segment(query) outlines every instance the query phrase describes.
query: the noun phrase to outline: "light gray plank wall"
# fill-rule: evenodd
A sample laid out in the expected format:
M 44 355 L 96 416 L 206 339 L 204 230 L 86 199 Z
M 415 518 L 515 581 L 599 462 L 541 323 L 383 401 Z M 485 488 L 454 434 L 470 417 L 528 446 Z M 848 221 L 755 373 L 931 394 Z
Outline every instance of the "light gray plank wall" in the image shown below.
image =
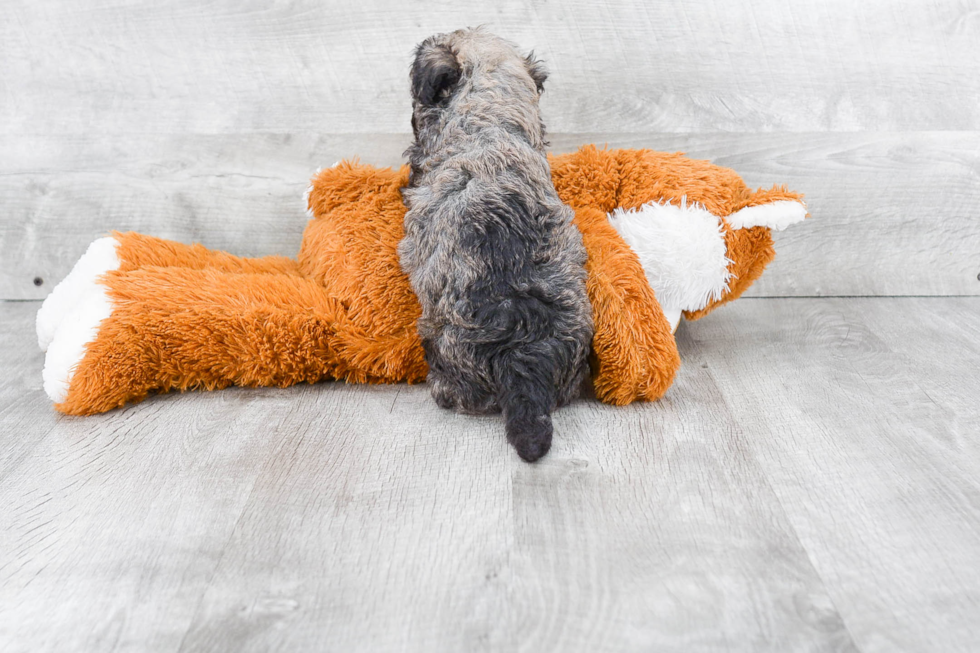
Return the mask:
M 407 70 L 412 47 L 429 34 L 482 23 L 544 57 L 554 73 L 544 101 L 552 132 L 633 132 L 941 130 L 980 130 L 980 23 L 976 1 L 876 0 L 688 2 L 683 0 L 614 2 L 602 1 L 469 3 L 380 0 L 323 3 L 310 0 L 271 4 L 254 0 L 206 3 L 190 0 L 157 3 L 92 0 L 7 1 L 0 27 L 0 59 L 5 65 L 0 88 L 0 132 L 50 134 L 305 132 L 362 133 L 406 132 L 408 124 Z
M 397 164 L 408 137 L 407 69 L 413 44 L 430 33 L 481 22 L 544 56 L 552 71 L 542 109 L 560 150 L 605 137 L 614 145 L 679 149 L 735 167 L 753 186 L 784 182 L 807 194 L 816 220 L 779 236 L 777 261 L 752 292 L 757 295 L 977 294 L 980 290 L 980 221 L 974 219 L 980 185 L 980 6 L 977 2 L 874 1 L 685 3 L 507 3 L 479 8 L 454 2 L 410 3 L 381 0 L 352 3 L 171 2 L 167 4 L 50 0 L 7 3 L 0 30 L 0 299 L 42 298 L 69 269 L 88 241 L 113 228 L 137 230 L 248 255 L 295 253 L 302 228 L 301 193 L 313 169 L 354 153 L 371 163 Z
M 133 230 L 246 255 L 296 254 L 306 220 L 301 198 L 314 169 L 358 153 L 364 162 L 398 166 L 409 135 L 293 135 L 253 134 L 101 137 L 0 137 L 0 143 L 16 155 L 0 164 L 0 197 L 7 219 L 0 226 L 0 297 L 23 299 L 41 298 L 67 273 L 89 242 L 111 229 Z M 980 218 L 980 132 L 866 133 L 629 135 L 603 133 L 552 136 L 553 149 L 565 152 L 587 142 L 685 152 L 738 170 L 752 187 L 784 183 L 805 193 L 813 219 L 776 235 L 777 259 L 750 292 L 757 296 L 870 295 L 980 295 Z M 36 276 L 45 281 L 39 288 L 32 283 Z

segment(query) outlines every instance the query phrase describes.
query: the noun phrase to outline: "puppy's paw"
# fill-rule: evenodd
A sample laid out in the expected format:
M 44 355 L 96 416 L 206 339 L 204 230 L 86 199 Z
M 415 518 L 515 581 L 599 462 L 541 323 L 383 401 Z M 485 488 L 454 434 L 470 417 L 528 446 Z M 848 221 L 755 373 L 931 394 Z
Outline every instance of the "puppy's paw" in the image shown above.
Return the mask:
M 53 290 L 44 301 L 36 316 L 36 330 L 39 346 L 42 351 L 47 351 L 62 324 L 88 296 L 88 292 L 93 286 L 97 286 L 97 279 L 107 272 L 118 268 L 120 263 L 117 253 L 118 241 L 110 236 L 93 241 L 86 251 L 80 258 L 67 276 Z
M 453 397 L 445 393 L 433 393 L 433 397 L 436 403 L 440 408 L 449 410 L 456 407 L 456 403 Z
M 549 415 L 515 417 L 508 420 L 506 426 L 508 440 L 515 448 L 519 456 L 526 462 L 535 462 L 548 453 L 552 442 L 553 428 L 552 420 Z
M 85 355 L 88 344 L 96 339 L 101 322 L 112 314 L 112 306 L 107 287 L 100 282 L 100 277 L 107 272 L 118 268 L 119 264 L 115 249 L 117 244 L 114 238 L 96 240 L 69 275 L 43 304 L 38 316 L 38 330 L 39 342 L 46 351 L 45 365 L 42 373 L 43 387 L 46 393 L 54 403 L 64 402 L 77 366 Z M 64 291 L 56 296 L 60 288 Z
M 426 381 L 430 387 L 430 393 L 433 399 L 438 406 L 443 409 L 454 409 L 457 405 L 456 400 L 448 385 L 443 382 L 431 369 Z

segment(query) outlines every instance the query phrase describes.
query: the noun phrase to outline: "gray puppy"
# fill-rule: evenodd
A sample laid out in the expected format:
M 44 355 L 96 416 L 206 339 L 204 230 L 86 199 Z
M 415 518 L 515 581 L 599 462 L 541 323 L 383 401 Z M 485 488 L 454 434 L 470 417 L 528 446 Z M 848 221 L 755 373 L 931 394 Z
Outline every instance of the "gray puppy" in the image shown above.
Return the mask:
M 538 102 L 546 75 L 533 55 L 521 56 L 513 45 L 480 28 L 432 36 L 417 47 L 411 73 L 414 142 L 406 152 L 411 165 L 410 183 L 401 191 L 406 204 L 405 237 L 399 246 L 400 261 L 421 304 L 423 314 L 416 325 L 424 346 L 433 397 L 440 406 L 472 413 L 503 411 L 508 438 L 524 461 L 534 461 L 546 454 L 552 441 L 551 411 L 574 398 L 587 372 L 593 329 L 591 308 L 586 292 L 585 251 L 580 233 L 573 223 L 573 211 L 561 202 L 552 184 Z

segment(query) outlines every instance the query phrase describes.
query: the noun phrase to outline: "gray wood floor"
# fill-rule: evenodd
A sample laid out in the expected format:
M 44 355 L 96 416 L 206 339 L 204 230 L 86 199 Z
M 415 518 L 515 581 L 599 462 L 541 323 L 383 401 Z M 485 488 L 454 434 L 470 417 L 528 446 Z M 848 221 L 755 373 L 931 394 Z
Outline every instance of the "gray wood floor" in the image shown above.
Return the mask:
M 35 301 L 0 304 L 0 651 L 296 651 L 625 651 L 977 651 L 980 637 L 980 297 L 955 298 L 743 299 L 699 322 L 682 325 L 678 337 L 684 364 L 675 385 L 661 402 L 615 409 L 585 398 L 556 414 L 557 439 L 552 453 L 537 466 L 523 465 L 505 443 L 498 419 L 459 416 L 437 409 L 422 386 L 371 387 L 325 384 L 287 389 L 242 389 L 157 397 L 138 406 L 87 419 L 54 414 L 40 388 L 41 357 L 32 340 Z

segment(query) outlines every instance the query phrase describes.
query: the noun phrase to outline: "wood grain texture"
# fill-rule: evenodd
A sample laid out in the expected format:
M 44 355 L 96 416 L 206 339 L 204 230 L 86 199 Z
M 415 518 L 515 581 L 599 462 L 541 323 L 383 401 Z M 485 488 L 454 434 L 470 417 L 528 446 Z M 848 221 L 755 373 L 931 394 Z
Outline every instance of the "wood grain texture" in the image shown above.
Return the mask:
M 0 147 L 12 156 L 0 160 L 0 200 L 6 208 L 0 231 L 0 298 L 41 299 L 66 275 L 89 242 L 113 229 L 132 230 L 252 256 L 276 253 L 295 257 L 306 221 L 301 197 L 315 169 L 353 155 L 375 165 L 400 165 L 409 135 L 292 135 L 256 134 L 235 136 L 31 137 L 0 137 Z M 980 132 L 934 132 L 930 133 L 794 134 L 601 134 L 553 135 L 551 144 L 556 152 L 571 151 L 585 142 L 683 152 L 736 169 L 752 187 L 781 183 L 805 193 L 813 219 L 776 235 L 777 258 L 749 293 L 756 296 L 887 295 L 980 295 L 980 223 L 975 214 L 980 202 Z M 34 285 L 35 276 L 45 280 L 41 287 Z
M 13 155 L 0 161 L 0 200 L 6 208 L 0 231 L 0 298 L 43 298 L 68 272 L 90 242 L 112 230 L 131 230 L 184 242 L 198 242 L 246 256 L 278 254 L 296 257 L 307 220 L 303 196 L 315 171 L 344 157 L 362 156 L 362 160 L 396 165 L 407 142 L 404 136 L 357 138 L 307 135 L 189 136 L 129 137 L 117 140 L 94 137 L 5 139 L 4 147 Z M 39 276 L 44 283 L 35 287 L 34 278 Z
M 503 439 L 499 418 L 461 416 L 437 409 L 423 386 L 350 386 L 335 383 L 285 389 L 242 389 L 157 397 L 135 407 L 90 418 L 64 418 L 41 406 L 40 355 L 32 353 L 34 302 L 0 303 L 0 367 L 13 382 L 0 387 L 0 452 L 33 440 L 34 445 L 0 470 L 0 645 L 3 651 L 391 650 L 662 651 L 971 651 L 979 648 L 980 526 L 980 415 L 974 399 L 980 391 L 980 298 L 875 298 L 869 299 L 743 299 L 696 323 L 682 324 L 678 337 L 684 363 L 674 387 L 660 402 L 615 409 L 585 398 L 556 413 L 556 447 L 538 466 L 523 465 Z
M 645 147 L 661 150 L 687 152 L 690 157 L 707 159 L 738 172 L 750 187 L 768 187 L 777 182 L 803 193 L 812 219 L 774 234 L 777 258 L 745 296 L 845 296 L 980 295 L 980 219 L 976 216 L 980 200 L 980 132 L 880 133 L 854 134 L 700 134 L 685 136 L 592 134 L 560 138 L 563 148 L 573 149 L 573 143 L 595 142 L 614 147 Z
M 709 379 L 695 370 L 677 387 L 675 402 L 626 411 L 582 401 L 557 414 L 556 431 L 561 436 L 546 462 L 533 468 L 520 463 L 502 439 L 500 419 L 457 416 L 436 411 L 425 387 L 331 389 L 340 405 L 321 400 L 324 428 L 274 459 L 256 485 L 183 645 L 186 650 L 313 650 L 323 645 L 325 631 L 329 650 L 572 651 L 850 650 L 850 637 L 754 461 L 743 456 L 735 427 L 725 413 L 703 415 L 703 393 L 716 393 Z
M 31 314 L 36 312 L 37 304 L 33 303 L 17 306 L 0 303 L 0 398 L 0 426 L 3 434 L 0 447 L 0 480 L 13 470 L 53 428 L 52 420 L 38 420 L 37 415 L 49 412 L 50 403 L 43 394 L 35 391 L 41 387 L 39 372 L 43 366 L 43 355 L 30 340 L 30 334 L 33 330 Z
M 481 23 L 539 53 L 553 72 L 541 104 L 556 150 L 603 139 L 612 145 L 678 149 L 736 168 L 753 186 L 784 182 L 807 194 L 815 221 L 779 235 L 777 261 L 751 292 L 757 296 L 892 295 L 974 295 L 980 293 L 980 222 L 974 218 L 980 189 L 980 9 L 976 1 L 762 2 L 702 3 L 592 2 L 532 3 L 515 0 L 484 6 L 453 2 L 411 3 L 374 0 L 356 3 L 173 2 L 165 3 L 47 0 L 7 3 L 0 26 L 0 202 L 0 299 L 40 299 L 66 274 L 88 242 L 111 229 L 133 229 L 248 255 L 295 254 L 304 223 L 300 197 L 313 170 L 352 154 L 374 164 L 398 165 L 409 134 L 408 64 L 414 44 L 432 32 Z
M 977 649 L 980 635 L 976 614 L 980 608 L 980 571 L 975 564 L 980 554 L 980 411 L 975 400 L 980 386 L 980 349 L 963 331 L 980 318 L 980 299 L 750 300 L 733 306 L 730 319 L 705 320 L 682 334 L 689 362 L 706 365 L 738 422 L 752 435 L 745 442 L 754 452 L 860 651 L 920 650 L 967 651 Z
M 301 0 L 286 2 L 175 0 L 167 3 L 51 0 L 36 2 L 7 1 L 0 27 L 0 132 L 7 134 L 234 133 L 260 132 L 403 133 L 409 130 L 408 66 L 413 46 L 430 34 L 482 23 L 543 57 L 553 73 L 544 101 L 553 132 L 619 131 L 623 132 L 947 130 L 980 130 L 980 8 L 974 0 L 943 2 L 877 0 L 789 3 L 777 0 L 699 3 L 664 1 L 534 3 L 518 0 L 489 4 L 371 0 L 350 3 Z

